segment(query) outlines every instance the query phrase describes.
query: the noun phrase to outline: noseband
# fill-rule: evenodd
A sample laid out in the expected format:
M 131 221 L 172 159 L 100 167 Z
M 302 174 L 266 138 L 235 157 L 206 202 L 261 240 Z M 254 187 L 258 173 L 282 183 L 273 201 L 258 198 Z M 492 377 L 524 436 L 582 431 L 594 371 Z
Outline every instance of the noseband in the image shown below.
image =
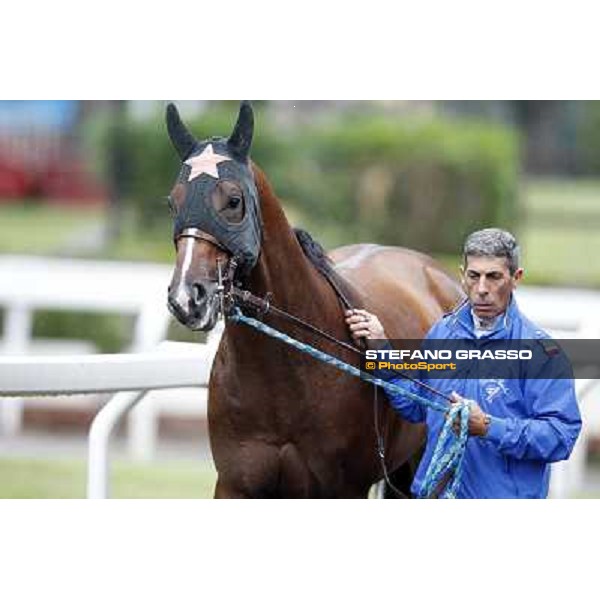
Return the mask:
M 175 244 L 181 239 L 190 238 L 203 241 L 207 241 L 213 245 L 229 255 L 230 253 L 228 249 L 223 245 L 212 235 L 201 230 L 197 228 L 185 228 L 174 240 Z

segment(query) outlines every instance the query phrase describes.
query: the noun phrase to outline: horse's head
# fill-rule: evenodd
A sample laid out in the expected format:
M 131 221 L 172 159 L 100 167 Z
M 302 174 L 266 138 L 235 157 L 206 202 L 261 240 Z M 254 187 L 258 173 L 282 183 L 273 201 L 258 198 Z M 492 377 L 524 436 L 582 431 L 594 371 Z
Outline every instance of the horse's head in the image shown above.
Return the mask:
M 259 199 L 249 159 L 249 154 L 253 133 L 253 113 L 250 103 L 242 102 L 238 118 L 230 138 L 212 138 L 202 141 L 197 141 L 182 122 L 175 105 L 168 104 L 166 118 L 170 138 L 182 162 L 179 176 L 169 198 L 174 217 L 174 239 L 177 255 L 175 270 L 169 287 L 168 300 L 169 309 L 182 324 L 194 330 L 210 331 L 218 318 L 219 302 L 217 291 L 218 260 L 226 271 L 230 258 L 235 257 L 238 265 L 238 275 L 247 274 L 257 262 L 260 250 L 261 234 Z

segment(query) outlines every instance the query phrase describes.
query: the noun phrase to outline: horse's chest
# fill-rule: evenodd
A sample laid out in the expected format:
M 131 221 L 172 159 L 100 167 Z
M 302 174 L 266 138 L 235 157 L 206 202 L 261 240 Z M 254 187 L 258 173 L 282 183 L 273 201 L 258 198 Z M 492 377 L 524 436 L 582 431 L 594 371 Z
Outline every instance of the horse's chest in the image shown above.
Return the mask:
M 343 430 L 345 421 L 357 413 L 355 405 L 361 392 L 355 381 L 340 375 L 331 368 L 319 369 L 316 365 L 314 369 L 273 370 L 265 372 L 254 369 L 227 369 L 220 373 L 211 389 L 209 404 L 219 405 L 221 413 L 228 413 L 228 422 L 234 422 L 246 432 L 253 427 L 258 430 L 278 433 L 283 439 L 322 435 L 324 431 L 334 428 Z

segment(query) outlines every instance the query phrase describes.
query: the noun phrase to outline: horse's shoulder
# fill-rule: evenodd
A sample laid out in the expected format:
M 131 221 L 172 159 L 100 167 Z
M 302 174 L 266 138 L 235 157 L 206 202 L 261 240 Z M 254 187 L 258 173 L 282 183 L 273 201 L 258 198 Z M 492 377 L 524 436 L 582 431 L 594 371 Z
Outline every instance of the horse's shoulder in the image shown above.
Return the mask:
M 376 254 L 382 247 L 375 244 L 356 244 L 339 247 L 334 249 L 328 253 L 329 258 L 332 260 L 337 270 L 352 269 L 357 267 L 374 254 Z
M 357 244 L 338 248 L 330 252 L 329 256 L 338 272 L 367 272 L 373 275 L 380 273 L 388 277 L 392 275 L 408 283 L 417 280 L 421 281 L 419 287 L 423 285 L 435 293 L 442 289 L 455 286 L 456 282 L 438 262 L 431 257 L 418 251 L 402 247 L 385 246 L 373 244 Z
M 445 314 L 451 314 L 453 310 L 463 302 L 464 298 L 464 294 L 458 282 L 439 265 L 432 266 L 430 265 L 424 268 L 425 275 L 427 280 L 428 288 L 435 297 L 437 297 L 443 309 Z
M 329 256 L 338 270 L 350 270 L 367 265 L 370 267 L 376 264 L 381 265 L 390 262 L 398 266 L 403 265 L 434 264 L 433 259 L 417 251 L 401 247 L 386 246 L 374 244 L 355 244 L 337 248 L 329 252 Z

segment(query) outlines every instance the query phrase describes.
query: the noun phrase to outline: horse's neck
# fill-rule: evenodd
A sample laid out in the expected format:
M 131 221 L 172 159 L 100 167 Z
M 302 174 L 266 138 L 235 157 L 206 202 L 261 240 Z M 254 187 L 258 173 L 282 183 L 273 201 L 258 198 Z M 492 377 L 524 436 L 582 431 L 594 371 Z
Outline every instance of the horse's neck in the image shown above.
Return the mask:
M 259 260 L 243 285 L 256 296 L 263 296 L 268 293 L 272 294 L 271 304 L 305 321 L 342 339 L 347 335 L 340 303 L 331 286 L 306 257 L 278 201 L 261 171 L 255 168 L 255 178 L 260 199 L 263 225 L 263 235 Z M 243 371 L 252 373 L 255 379 L 262 372 L 269 380 L 275 375 L 269 365 L 276 342 L 245 326 L 236 327 L 226 329 L 228 357 L 226 361 L 231 371 L 239 374 Z M 314 363 L 301 360 L 295 353 L 294 360 L 288 365 L 290 371 L 286 371 L 285 382 L 292 386 L 291 372 L 304 373 L 305 369 L 314 368 Z M 302 339 L 306 334 L 277 318 L 273 321 L 267 315 L 266 322 L 295 337 L 299 334 Z
M 255 167 L 255 177 L 260 198 L 263 228 L 262 251 L 258 262 L 248 279 L 248 288 L 257 295 L 271 294 L 275 305 L 292 313 L 311 317 L 322 323 L 327 320 L 329 311 L 318 310 L 321 303 L 332 291 L 329 285 L 311 264 L 305 255 L 283 211 L 280 203 L 262 172 Z

